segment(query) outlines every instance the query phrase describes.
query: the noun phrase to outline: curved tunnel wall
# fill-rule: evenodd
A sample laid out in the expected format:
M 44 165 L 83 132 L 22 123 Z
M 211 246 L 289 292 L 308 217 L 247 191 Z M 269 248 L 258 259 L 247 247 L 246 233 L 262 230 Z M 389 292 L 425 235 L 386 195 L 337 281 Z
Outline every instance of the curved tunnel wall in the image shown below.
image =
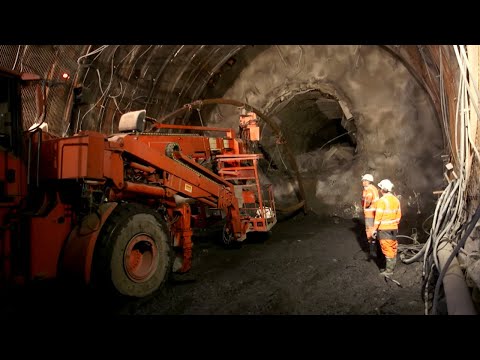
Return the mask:
M 403 64 L 377 46 L 303 46 L 272 46 L 257 56 L 239 75 L 223 96 L 228 98 L 241 100 L 276 118 L 279 125 L 287 130 L 283 135 L 291 148 L 302 147 L 302 142 L 315 136 L 314 126 L 310 135 L 300 123 L 297 128 L 303 130 L 302 136 L 294 136 L 295 127 L 286 128 L 296 119 L 279 117 L 278 106 L 299 94 L 311 91 L 318 91 L 345 104 L 353 116 L 356 129 L 356 146 L 348 162 L 342 162 L 332 156 L 326 161 L 327 152 L 341 145 L 336 144 L 301 154 L 296 154 L 296 158 L 302 173 L 308 205 L 314 211 L 321 214 L 345 217 L 354 217 L 360 215 L 361 174 L 371 172 L 377 180 L 388 177 L 395 185 L 395 192 L 401 196 L 405 218 L 428 217 L 433 209 L 435 199 L 431 193 L 443 184 L 442 162 L 441 157 L 444 147 L 441 128 L 427 95 L 407 70 Z M 238 108 L 220 105 L 211 111 L 209 124 L 236 127 L 238 123 Z M 267 175 L 276 186 L 276 197 L 280 203 L 296 202 L 293 192 L 294 184 L 279 182 L 270 168 Z M 261 142 L 277 164 L 282 164 L 281 153 L 266 127 Z

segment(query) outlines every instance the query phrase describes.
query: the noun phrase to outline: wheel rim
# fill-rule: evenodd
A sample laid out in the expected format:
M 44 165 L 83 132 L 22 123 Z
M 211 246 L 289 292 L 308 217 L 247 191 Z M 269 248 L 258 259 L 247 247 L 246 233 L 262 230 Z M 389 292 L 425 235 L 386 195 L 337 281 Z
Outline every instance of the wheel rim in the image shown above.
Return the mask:
M 124 267 L 127 275 L 133 282 L 145 282 L 154 274 L 158 266 L 158 249 L 153 239 L 148 234 L 137 234 L 129 241 L 126 247 L 124 255 Z

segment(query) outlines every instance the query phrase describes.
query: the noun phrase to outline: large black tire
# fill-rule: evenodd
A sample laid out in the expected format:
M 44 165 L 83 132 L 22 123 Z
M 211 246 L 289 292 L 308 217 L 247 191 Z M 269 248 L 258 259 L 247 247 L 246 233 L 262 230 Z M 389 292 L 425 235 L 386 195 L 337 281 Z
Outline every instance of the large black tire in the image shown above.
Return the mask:
M 170 238 L 166 223 L 157 213 L 146 207 L 136 204 L 119 204 L 104 224 L 96 244 L 92 268 L 92 282 L 95 287 L 104 290 L 111 290 L 118 295 L 141 298 L 152 294 L 161 287 L 169 276 L 173 257 Z

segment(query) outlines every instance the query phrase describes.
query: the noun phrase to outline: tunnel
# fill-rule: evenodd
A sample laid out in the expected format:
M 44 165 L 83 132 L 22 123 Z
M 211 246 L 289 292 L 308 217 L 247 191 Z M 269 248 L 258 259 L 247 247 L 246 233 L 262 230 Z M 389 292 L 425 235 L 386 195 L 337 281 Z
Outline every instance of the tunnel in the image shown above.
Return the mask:
M 230 265 L 243 270 L 271 246 L 272 258 L 281 255 L 300 277 L 290 280 L 291 274 L 285 275 L 294 288 L 288 289 L 270 279 L 280 275 L 280 270 L 271 271 L 259 268 L 271 286 L 269 295 L 275 305 L 263 302 L 261 309 L 239 299 L 232 308 L 202 305 L 184 306 L 185 313 L 276 313 L 289 314 L 388 313 L 415 314 L 424 312 L 422 301 L 417 295 L 436 279 L 423 279 L 420 263 L 401 264 L 408 293 L 391 282 L 378 285 L 378 274 L 369 281 L 370 290 L 383 299 L 380 305 L 372 306 L 354 303 L 357 297 L 367 296 L 352 284 L 351 300 L 336 309 L 327 299 L 318 294 L 317 302 L 305 304 L 292 294 L 297 291 L 310 296 L 314 290 L 322 293 L 321 279 L 339 286 L 349 287 L 344 277 L 357 281 L 365 273 L 372 272 L 370 261 L 362 261 L 365 247 L 362 199 L 362 175 L 373 174 L 375 185 L 383 179 L 392 180 L 394 194 L 400 200 L 402 217 L 399 227 L 399 243 L 405 251 L 426 249 L 434 233 L 448 233 L 428 228 L 442 225 L 438 209 L 442 191 L 452 188 L 454 179 L 463 178 L 463 172 L 477 171 L 470 154 L 470 170 L 462 170 L 463 155 L 453 149 L 461 142 L 459 108 L 468 96 L 474 96 L 473 87 L 461 85 L 463 70 L 457 63 L 458 56 L 451 46 L 347 45 L 53 45 L 1 45 L 2 66 L 16 71 L 36 73 L 48 79 L 45 101 L 48 130 L 54 137 L 69 137 L 83 131 L 92 131 L 111 136 L 119 133 L 119 117 L 129 111 L 146 110 L 147 117 L 164 124 L 202 126 L 238 129 L 241 109 L 253 110 L 259 117 L 260 138 L 257 150 L 262 156 L 259 165 L 261 182 L 271 183 L 280 221 L 265 242 L 248 241 L 236 256 L 208 243 L 205 239 L 194 242 L 198 272 L 209 272 L 209 266 L 221 272 Z M 256 300 L 262 277 L 257 274 L 244 279 L 236 273 L 226 271 L 217 278 L 204 279 L 211 288 L 216 283 Z M 35 92 L 27 88 L 23 93 L 23 127 L 26 131 L 37 123 Z M 462 185 L 462 200 L 470 196 L 468 203 L 461 203 L 471 217 L 476 203 L 473 191 Z M 167 297 L 193 304 L 196 300 L 184 290 L 173 290 Z M 472 267 L 479 242 L 472 235 L 465 255 Z M 477 274 L 467 276 L 468 289 L 478 308 L 478 288 L 474 285 Z M 146 306 L 139 313 L 161 308 L 166 313 L 175 313 L 175 305 Z M 447 311 L 447 295 L 442 292 L 442 310 Z M 315 285 L 302 287 L 302 275 Z M 200 297 L 207 296 L 196 287 L 192 291 Z M 335 273 L 339 280 L 329 279 L 330 273 Z M 392 292 L 402 300 L 394 302 Z M 404 299 L 410 306 L 398 305 Z M 283 266 L 276 262 L 264 266 Z M 453 174 L 449 166 L 457 166 Z
M 227 98 L 240 99 L 259 108 L 278 122 L 285 140 L 292 150 L 296 159 L 306 193 L 315 195 L 309 197 L 309 207 L 318 214 L 351 218 L 359 215 L 360 206 L 356 184 L 364 173 L 372 173 L 375 178 L 395 179 L 395 187 L 409 208 L 410 221 L 424 220 L 422 214 L 430 214 L 435 200 L 429 189 L 439 187 L 443 180 L 441 168 L 443 145 L 441 126 L 427 95 L 402 63 L 380 48 L 352 46 L 322 46 L 274 46 L 260 53 L 239 75 L 222 96 Z M 272 154 L 274 163 L 285 171 L 285 157 L 267 127 L 263 134 L 265 140 L 262 144 L 268 153 Z M 220 105 L 210 116 L 215 124 L 234 124 L 236 109 Z M 286 205 L 295 201 L 291 190 L 295 184 L 283 180 L 276 188 L 276 198 Z M 419 140 L 427 137 L 428 143 Z M 413 227 L 422 225 L 415 222 Z

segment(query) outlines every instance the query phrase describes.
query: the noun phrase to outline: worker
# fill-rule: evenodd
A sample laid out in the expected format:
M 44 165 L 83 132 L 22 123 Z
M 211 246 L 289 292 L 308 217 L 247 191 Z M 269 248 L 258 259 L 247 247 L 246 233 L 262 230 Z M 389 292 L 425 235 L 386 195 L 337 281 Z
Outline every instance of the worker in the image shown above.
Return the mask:
M 368 243 L 372 244 L 372 236 L 374 224 L 375 210 L 376 203 L 379 198 L 379 194 L 377 189 L 373 183 L 374 179 L 371 174 L 366 174 L 361 177 L 363 187 L 362 198 L 362 206 L 364 213 L 366 234 Z M 374 255 L 371 248 L 371 255 L 375 256 Z
M 394 185 L 390 180 L 384 179 L 377 184 L 381 191 L 382 197 L 377 201 L 374 221 L 373 236 L 374 239 L 378 239 L 382 252 L 385 256 L 386 264 L 386 268 L 380 274 L 384 276 L 389 276 L 393 275 L 394 269 L 396 264 L 396 260 L 398 244 L 397 240 L 398 226 L 402 215 L 401 210 L 400 202 L 396 196 L 392 194 L 392 192 Z

